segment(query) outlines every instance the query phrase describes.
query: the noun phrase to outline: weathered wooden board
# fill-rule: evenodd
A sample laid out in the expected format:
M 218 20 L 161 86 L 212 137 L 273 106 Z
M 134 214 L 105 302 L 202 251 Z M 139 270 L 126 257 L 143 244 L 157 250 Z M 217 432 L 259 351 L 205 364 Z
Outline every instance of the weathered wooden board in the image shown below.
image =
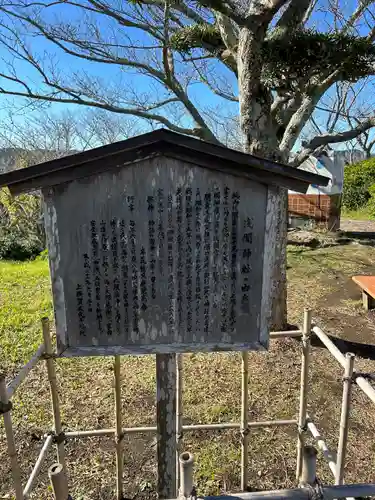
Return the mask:
M 71 356 L 80 355 L 256 349 L 267 347 L 268 334 L 264 308 L 269 287 L 262 278 L 270 272 L 262 268 L 269 259 L 264 259 L 267 203 L 267 186 L 254 181 L 209 170 L 178 160 L 158 157 L 47 189 L 44 193 L 45 213 L 56 321 L 59 354 Z

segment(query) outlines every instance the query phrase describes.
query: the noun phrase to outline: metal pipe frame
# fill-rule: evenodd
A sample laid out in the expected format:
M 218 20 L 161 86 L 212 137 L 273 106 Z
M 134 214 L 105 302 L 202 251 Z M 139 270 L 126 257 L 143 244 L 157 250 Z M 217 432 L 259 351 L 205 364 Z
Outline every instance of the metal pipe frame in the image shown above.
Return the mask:
M 11 399 L 18 388 L 22 383 L 26 377 L 42 358 L 45 351 L 44 343 L 39 346 L 37 350 L 30 360 L 22 367 L 16 376 L 7 386 L 7 391 L 8 399 Z
M 69 494 L 68 487 L 68 483 L 65 471 L 61 464 L 55 463 L 49 468 L 48 473 L 51 485 L 55 500 L 73 500 Z
M 353 375 L 355 356 L 351 353 L 347 353 L 345 357 L 346 359 L 346 363 L 343 384 L 342 405 L 340 423 L 340 427 L 339 440 L 337 452 L 337 463 L 335 484 L 339 485 L 343 484 L 344 469 L 345 463 L 348 434 L 351 399 L 351 394 L 353 379 L 352 380 Z
M 53 355 L 49 332 L 48 322 L 44 319 L 43 324 L 44 336 L 50 339 L 40 346 L 31 359 L 20 370 L 14 379 L 6 386 L 3 378 L 3 388 L 2 403 L 7 404 L 26 377 L 46 352 L 47 356 L 47 365 L 51 369 Z M 259 422 L 248 422 L 244 428 L 245 418 L 242 414 L 241 423 L 227 423 L 182 425 L 182 415 L 178 426 L 181 431 L 190 432 L 206 430 L 246 429 L 282 426 L 296 426 L 301 423 L 301 413 L 300 418 L 296 420 L 279 420 Z M 346 444 L 347 424 L 341 426 L 343 436 L 339 445 L 339 454 L 341 449 L 342 458 L 336 463 L 334 454 L 330 451 L 317 428 L 305 412 L 306 418 L 305 423 L 327 462 L 330 469 L 337 481 L 343 481 L 342 473 L 345 454 L 344 448 Z M 334 486 L 326 486 L 320 487 L 326 499 L 345 497 L 375 496 L 375 484 L 365 484 L 343 485 L 339 484 Z M 240 498 L 244 500 L 253 500 L 269 498 L 281 500 L 294 499 L 309 499 L 310 492 L 303 488 L 288 490 L 283 490 L 255 493 L 241 493 L 231 498 Z M 48 436 L 44 444 L 23 492 L 20 483 L 16 487 L 16 496 L 21 499 L 27 497 L 31 491 L 48 450 L 53 442 L 53 436 Z M 333 356 L 349 373 L 348 360 L 322 330 L 315 325 L 312 331 L 321 341 Z M 115 429 L 105 429 L 69 431 L 63 434 L 66 439 L 107 436 L 117 436 L 119 429 L 118 425 Z M 367 380 L 352 371 L 352 378 L 375 405 L 375 390 Z M 287 338 L 301 338 L 307 329 L 302 330 L 294 330 L 282 332 L 270 332 L 270 339 Z M 146 427 L 134 427 L 121 429 L 123 434 L 148 433 L 156 433 L 156 426 L 148 426 Z M 16 460 L 14 441 L 11 420 L 5 426 L 7 430 L 11 429 L 13 448 L 10 458 Z M 57 406 L 55 401 L 54 413 L 57 413 L 57 424 L 59 424 L 59 408 L 57 399 Z M 343 409 L 342 414 L 342 421 L 348 418 L 350 412 Z M 18 463 L 15 463 L 16 467 L 11 470 L 20 478 Z M 62 442 L 58 447 L 64 463 L 64 453 Z M 57 396 L 56 386 L 52 388 L 52 400 Z M 343 407 L 344 399 L 348 401 L 351 396 L 343 393 Z M 61 424 L 56 426 L 55 421 L 55 432 L 61 431 Z M 11 418 L 8 411 L 3 416 L 5 420 Z M 182 363 L 179 367 L 182 380 Z M 205 497 L 219 499 L 220 497 Z M 51 380 L 54 386 L 55 380 Z
M 336 346 L 322 330 L 318 327 L 314 326 L 312 330 L 315 335 L 319 338 L 329 351 L 334 357 L 341 365 L 345 370 L 346 364 L 346 358 Z M 367 380 L 360 376 L 355 376 L 355 382 L 375 405 L 375 390 Z
M 5 375 L 0 373 L 0 401 L 2 408 L 2 412 L 7 445 L 8 455 L 10 459 L 12 477 L 16 500 L 23 500 L 23 493 L 20 470 L 15 443 L 11 414 L 11 405 L 7 395 L 7 390 L 5 380 Z
M 28 362 L 24 365 L 13 379 L 7 385 L 7 389 L 8 399 L 11 399 L 20 385 L 31 371 L 38 363 L 42 359 L 45 352 L 45 346 L 43 342 L 38 348 Z M 302 337 L 302 330 L 291 330 L 289 331 L 280 331 L 270 332 L 270 339 L 289 338 L 298 338 Z M 54 353 L 50 355 L 54 358 Z
M 370 497 L 375 496 L 375 483 L 361 483 L 357 484 L 353 484 L 329 486 L 318 486 L 312 490 L 311 486 L 293 489 L 276 490 L 256 492 L 242 492 L 237 494 L 231 495 L 213 496 L 199 497 L 199 500 L 234 500 L 238 499 L 245 500 L 311 500 L 313 491 L 317 491 L 315 498 L 324 498 L 324 500 L 333 500 L 339 498 L 362 497 Z
M 302 344 L 301 372 L 300 379 L 300 393 L 299 414 L 298 421 L 297 444 L 296 480 L 299 481 L 301 473 L 303 458 L 304 436 L 306 421 L 307 398 L 308 390 L 309 359 L 310 355 L 310 342 L 311 326 L 312 314 L 311 310 L 305 308 L 304 313 Z
M 241 435 L 241 491 L 246 491 L 248 480 L 248 444 L 249 440 L 248 411 L 248 401 L 249 397 L 248 390 L 248 352 L 241 352 L 242 356 L 242 365 L 241 396 L 241 425 L 240 429 Z
M 190 498 L 192 494 L 194 486 L 193 481 L 193 473 L 194 459 L 193 455 L 188 452 L 184 452 L 179 456 L 180 478 L 180 485 L 177 493 L 181 499 L 185 498 L 186 499 Z
M 50 330 L 49 319 L 45 317 L 46 318 L 42 318 L 42 329 L 45 348 L 46 362 L 47 371 L 50 388 L 51 405 L 52 409 L 54 426 L 54 431 L 57 439 L 56 444 L 58 461 L 65 469 L 65 455 L 63 433 L 61 418 L 60 405 L 56 375 L 55 362 L 52 358 L 53 351 Z
M 115 407 L 115 436 L 116 458 L 116 488 L 117 500 L 122 500 L 123 496 L 123 444 L 122 421 L 121 391 L 121 369 L 120 356 L 115 356 L 114 361 L 114 385 Z
M 183 435 L 182 423 L 183 421 L 183 363 L 182 354 L 178 353 L 176 356 L 176 423 L 176 490 L 178 493 L 180 486 L 181 466 L 180 457 Z
M 327 445 L 323 439 L 319 431 L 314 423 L 310 419 L 309 415 L 307 413 L 307 428 L 311 434 L 320 450 L 322 451 L 323 456 L 327 463 L 334 477 L 336 477 L 336 458 L 334 453 L 330 451 Z
M 206 430 L 218 430 L 241 429 L 241 424 L 237 423 L 217 423 L 213 424 L 201 424 L 185 425 L 181 427 L 184 432 L 190 432 Z M 66 439 L 72 439 L 90 437 L 96 437 L 111 436 L 115 434 L 116 430 L 113 428 L 107 428 L 107 429 L 68 431 L 64 434 Z M 297 426 L 297 420 L 275 420 L 273 421 L 268 421 L 250 422 L 246 425 L 248 429 L 255 428 L 265 428 L 281 426 Z M 144 433 L 155 433 L 157 429 L 155 425 L 148 427 L 137 427 L 123 428 L 121 432 L 125 435 L 127 434 Z
M 298 338 L 302 337 L 303 333 L 302 330 L 290 330 L 288 331 L 278 331 L 270 332 L 270 338 L 271 340 L 275 339 L 284 338 Z
M 31 492 L 33 488 L 38 475 L 40 471 L 44 461 L 47 453 L 52 444 L 54 436 L 50 435 L 46 438 L 37 460 L 27 482 L 25 487 L 23 491 L 23 498 L 27 498 Z

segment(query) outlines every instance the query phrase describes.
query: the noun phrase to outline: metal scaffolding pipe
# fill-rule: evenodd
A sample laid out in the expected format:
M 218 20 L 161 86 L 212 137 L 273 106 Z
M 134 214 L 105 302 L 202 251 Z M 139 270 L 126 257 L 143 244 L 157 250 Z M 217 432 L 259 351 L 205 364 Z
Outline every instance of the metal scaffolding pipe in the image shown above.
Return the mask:
M 51 403 L 54 423 L 54 430 L 56 435 L 57 455 L 58 461 L 65 469 L 65 456 L 63 432 L 61 418 L 60 407 L 56 376 L 56 371 L 54 361 L 52 358 L 53 352 L 50 331 L 49 319 L 45 317 L 46 318 L 42 318 L 42 328 L 45 348 L 47 372 L 50 386 Z
M 271 340 L 281 338 L 299 338 L 303 335 L 301 330 L 290 330 L 288 331 L 278 331 L 270 332 L 270 338 Z
M 248 422 L 248 352 L 244 351 L 246 352 L 242 352 L 242 364 L 241 393 L 241 465 L 241 490 L 244 491 L 246 490 L 248 481 L 248 435 L 249 431 Z
M 316 484 L 316 472 L 317 450 L 312 446 L 304 446 L 302 453 L 302 470 L 300 480 L 300 485 L 304 486 L 308 485 L 312 486 Z
M 241 425 L 238 423 L 217 423 L 213 424 L 201 424 L 185 425 L 181 427 L 184 432 L 190 432 L 202 430 L 217 430 L 240 429 Z M 65 437 L 68 439 L 92 437 L 111 436 L 116 433 L 114 428 L 109 428 L 105 429 L 69 431 L 65 432 Z M 285 420 L 263 421 L 248 422 L 247 427 L 249 428 L 255 428 L 285 426 L 297 426 L 297 420 L 293 420 Z M 123 428 L 122 430 L 123 434 L 148 433 L 156 433 L 156 426 L 150 426 L 148 427 L 137 427 Z
M 212 496 L 200 497 L 201 500 L 234 500 L 238 499 L 245 500 L 311 500 L 312 496 L 312 491 L 311 487 L 306 488 L 302 488 L 254 492 L 243 492 L 232 495 Z M 361 497 L 368 497 L 375 496 L 375 483 L 371 484 L 354 484 L 346 485 L 324 486 L 317 486 L 317 498 L 324 498 L 324 500 L 333 500 L 338 498 Z
M 191 496 L 193 489 L 193 472 L 194 460 L 193 455 L 188 452 L 183 452 L 185 453 L 180 454 L 179 458 L 180 476 L 180 480 L 179 497 L 188 498 Z
M 7 391 L 4 374 L 0 374 L 0 408 L 3 415 L 5 433 L 6 437 L 8 453 L 10 460 L 12 477 L 16 500 L 23 500 L 23 494 L 20 469 L 17 457 L 17 453 L 15 443 L 12 423 L 11 414 L 11 404 L 8 399 Z
M 297 446 L 296 480 L 299 481 L 302 467 L 304 440 L 304 435 L 306 424 L 307 395 L 308 393 L 308 374 L 309 368 L 310 346 L 311 323 L 312 319 L 312 311 L 306 308 L 305 307 L 304 314 L 302 345 L 302 357 L 301 364 L 300 387 L 300 401 L 299 408 Z
M 117 500 L 122 500 L 123 496 L 123 443 L 122 422 L 121 390 L 121 369 L 120 356 L 114 356 L 114 385 L 115 407 L 115 436 L 116 458 L 116 486 Z
M 33 488 L 38 475 L 40 471 L 44 461 L 47 453 L 52 443 L 53 437 L 52 435 L 48 435 L 46 439 L 38 457 L 38 458 L 30 475 L 26 485 L 23 491 L 23 496 L 26 498 L 31 492 Z
M 353 382 L 352 378 L 353 374 L 355 357 L 353 353 L 346 353 L 346 363 L 343 384 L 342 405 L 340 423 L 340 430 L 338 447 L 337 452 L 337 463 L 335 480 L 337 485 L 343 484 L 344 469 L 348 434 L 348 430 L 351 398 L 352 382 Z
M 64 468 L 62 464 L 56 463 L 49 468 L 48 473 L 50 480 L 55 500 L 72 500 L 68 490 L 68 484 Z
M 180 482 L 180 475 L 181 469 L 180 454 L 182 442 L 183 434 L 182 426 L 183 418 L 183 365 L 182 354 L 178 353 L 176 356 L 176 450 L 176 491 L 179 492 Z
M 334 477 L 336 476 L 336 457 L 329 449 L 316 426 L 310 419 L 309 415 L 307 413 L 307 427 L 311 434 L 314 438 L 317 445 L 322 452 L 325 459 L 328 463 L 328 465 Z
M 45 351 L 45 347 L 42 343 L 32 357 L 20 370 L 16 376 L 7 386 L 7 392 L 9 401 L 13 396 L 15 392 L 30 372 L 37 364 L 41 358 Z
M 331 353 L 342 366 L 344 369 L 346 364 L 346 358 L 341 352 L 323 331 L 318 327 L 314 325 L 313 330 L 314 333 L 321 341 Z M 375 405 L 375 389 L 371 385 L 365 378 L 359 376 L 355 378 L 356 383 L 369 398 Z

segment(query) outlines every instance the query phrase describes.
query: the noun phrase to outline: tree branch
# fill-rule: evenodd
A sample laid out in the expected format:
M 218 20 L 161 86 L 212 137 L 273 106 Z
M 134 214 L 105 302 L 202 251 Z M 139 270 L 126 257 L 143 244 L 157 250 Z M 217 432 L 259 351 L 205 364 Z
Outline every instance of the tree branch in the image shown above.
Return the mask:
M 235 32 L 233 24 L 231 20 L 226 16 L 220 13 L 215 13 L 216 20 L 219 27 L 220 32 L 223 42 L 227 49 L 233 57 L 236 57 L 237 48 L 238 42 L 238 36 Z
M 374 3 L 374 0 L 360 0 L 356 9 L 353 13 L 349 18 L 343 27 L 342 30 L 343 34 L 351 30 L 350 29 L 354 27 L 355 24 L 361 17 L 368 8 L 370 5 Z
M 42 101 L 69 104 L 77 104 L 83 106 L 91 107 L 109 111 L 115 113 L 126 115 L 132 115 L 141 118 L 158 122 L 176 132 L 187 135 L 198 136 L 199 138 L 200 133 L 199 129 L 194 128 L 192 129 L 181 127 L 171 122 L 170 120 L 163 116 L 136 108 L 123 108 L 107 102 L 100 103 L 79 97 L 73 98 L 69 98 L 57 97 L 53 94 L 45 95 L 35 93 L 31 91 L 29 92 L 21 92 L 4 89 L 1 85 L 0 87 L 0 94 L 23 97 Z M 19 80 L 0 73 L 0 77 L 23 85 L 23 82 Z M 159 106 L 155 106 L 148 109 L 155 109 Z
M 292 166 L 297 166 L 307 159 L 307 157 L 318 149 L 330 144 L 345 142 L 356 138 L 369 129 L 375 126 L 375 115 L 365 120 L 354 128 L 340 132 L 323 134 L 313 138 L 305 144 L 303 149 L 291 162 Z
M 291 30 L 295 31 L 297 29 L 303 24 L 306 13 L 309 11 L 310 6 L 313 2 L 313 0 L 291 0 L 288 6 L 282 15 L 277 23 L 276 27 L 286 33 Z

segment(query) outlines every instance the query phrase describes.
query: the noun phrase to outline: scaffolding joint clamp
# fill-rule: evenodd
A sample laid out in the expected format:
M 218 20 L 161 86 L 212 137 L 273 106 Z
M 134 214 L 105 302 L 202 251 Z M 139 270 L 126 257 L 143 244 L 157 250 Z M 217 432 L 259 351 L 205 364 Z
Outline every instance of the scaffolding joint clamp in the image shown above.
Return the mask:
M 125 433 L 123 432 L 122 432 L 116 437 L 115 442 L 116 440 L 116 444 L 121 444 L 125 437 Z
M 318 478 L 316 478 L 316 482 L 314 485 L 308 484 L 307 483 L 304 485 L 308 490 L 310 500 L 323 500 L 324 498 L 324 494 L 323 489 L 321 483 Z
M 241 428 L 240 433 L 241 431 L 241 435 L 244 437 L 247 436 L 250 432 L 250 431 L 249 427 L 245 427 L 247 428 Z
M 356 379 L 359 377 L 363 378 L 370 381 L 375 382 L 375 373 L 367 372 L 355 372 L 354 374 L 353 372 L 352 379 L 353 383 L 356 383 Z
M 302 433 L 307 432 L 308 428 L 308 422 L 306 421 L 303 425 L 299 425 L 298 428 L 299 433 Z
M 66 436 L 64 432 L 63 431 L 58 434 L 57 434 L 53 431 L 51 431 L 47 434 L 50 435 L 53 437 L 53 443 L 58 445 L 64 443 L 66 440 Z
M 10 401 L 9 401 L 6 403 L 0 401 L 0 415 L 3 414 L 7 413 L 12 410 L 13 406 L 12 402 Z
M 44 352 L 41 356 L 41 358 L 45 360 L 52 359 L 54 360 L 57 357 L 55 353 L 48 353 Z

